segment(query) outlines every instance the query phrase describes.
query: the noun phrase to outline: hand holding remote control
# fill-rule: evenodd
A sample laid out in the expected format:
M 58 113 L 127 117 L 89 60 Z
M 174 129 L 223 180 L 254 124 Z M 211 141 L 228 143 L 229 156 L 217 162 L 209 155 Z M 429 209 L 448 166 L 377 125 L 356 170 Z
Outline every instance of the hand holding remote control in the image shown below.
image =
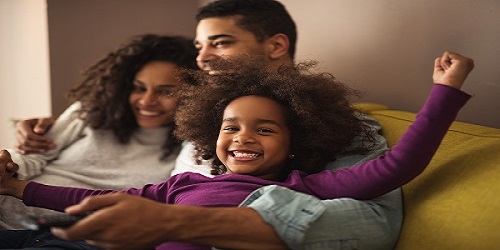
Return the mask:
M 19 215 L 18 222 L 22 225 L 31 230 L 38 230 L 47 229 L 53 227 L 70 227 L 81 219 L 87 216 L 89 214 L 77 215 L 71 215 L 63 213 L 53 215 L 35 216 L 29 216 L 31 217 Z

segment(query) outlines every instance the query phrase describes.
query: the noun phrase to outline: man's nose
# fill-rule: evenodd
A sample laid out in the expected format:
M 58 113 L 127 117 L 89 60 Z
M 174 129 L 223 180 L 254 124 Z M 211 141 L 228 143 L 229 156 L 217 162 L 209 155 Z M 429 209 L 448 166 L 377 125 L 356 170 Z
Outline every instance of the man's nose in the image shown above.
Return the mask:
M 209 69 L 209 62 L 217 58 L 217 56 L 212 52 L 213 51 L 209 48 L 206 47 L 199 50 L 197 58 L 196 57 L 197 64 L 200 69 L 207 70 Z

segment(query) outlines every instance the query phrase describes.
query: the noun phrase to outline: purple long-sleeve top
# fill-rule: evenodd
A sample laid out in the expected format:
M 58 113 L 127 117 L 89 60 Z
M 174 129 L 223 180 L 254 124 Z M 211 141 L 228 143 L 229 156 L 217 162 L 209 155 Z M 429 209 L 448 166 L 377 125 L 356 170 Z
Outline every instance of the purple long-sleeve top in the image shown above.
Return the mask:
M 292 171 L 285 182 L 264 180 L 253 176 L 234 174 L 226 174 L 211 178 L 195 173 L 183 173 L 172 177 L 163 183 L 147 185 L 140 189 L 131 189 L 120 191 L 135 195 L 143 196 L 163 203 L 208 206 L 237 206 L 253 191 L 263 186 L 270 185 L 280 185 L 301 192 L 313 195 L 321 199 L 329 199 L 347 197 L 363 200 L 378 197 L 409 182 L 423 171 L 430 161 L 450 125 L 456 117 L 457 113 L 470 97 L 467 93 L 444 85 L 434 84 L 430 94 L 417 116 L 416 120 L 408 129 L 394 147 L 383 155 L 354 167 L 332 171 L 326 170 L 316 174 L 308 175 L 299 171 Z M 82 199 L 88 196 L 105 194 L 119 191 L 108 190 L 91 190 L 49 186 L 30 181 L 23 194 L 23 200 L 26 205 L 42 207 L 57 210 L 62 210 L 67 206 L 79 203 Z M 156 249 L 211 249 L 203 246 L 174 243 L 164 243 Z

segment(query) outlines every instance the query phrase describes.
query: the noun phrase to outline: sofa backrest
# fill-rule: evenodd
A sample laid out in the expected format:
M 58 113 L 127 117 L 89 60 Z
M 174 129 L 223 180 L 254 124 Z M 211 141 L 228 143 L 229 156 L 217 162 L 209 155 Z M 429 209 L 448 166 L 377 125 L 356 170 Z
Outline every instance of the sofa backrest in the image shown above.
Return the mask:
M 481 126 L 460 122 L 454 122 L 447 133 L 443 141 L 427 169 L 418 177 L 403 187 L 404 215 L 405 217 L 401 234 L 396 249 L 500 249 L 500 190 L 500 129 Z M 375 118 L 382 125 L 382 132 L 391 148 L 415 119 L 415 113 L 384 109 L 384 105 L 365 105 L 358 106 L 361 110 Z

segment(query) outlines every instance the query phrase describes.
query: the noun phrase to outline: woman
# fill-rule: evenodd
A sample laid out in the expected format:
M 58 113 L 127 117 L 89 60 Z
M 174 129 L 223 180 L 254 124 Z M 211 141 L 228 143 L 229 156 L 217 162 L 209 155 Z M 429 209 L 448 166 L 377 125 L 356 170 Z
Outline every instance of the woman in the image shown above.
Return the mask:
M 113 189 L 121 189 L 132 186 L 140 187 L 148 183 L 162 182 L 169 177 L 180 148 L 180 142 L 173 137 L 173 118 L 177 103 L 177 98 L 172 93 L 177 84 L 177 68 L 196 68 L 195 60 L 197 53 L 191 40 L 181 37 L 146 34 L 136 37 L 94 64 L 85 71 L 83 82 L 69 91 L 69 97 L 75 101 L 58 119 L 47 135 L 53 139 L 57 147 L 42 154 L 22 155 L 10 150 L 10 152 L 20 167 L 18 174 L 20 179 L 33 180 L 47 184 L 66 185 L 76 187 Z M 28 208 L 14 199 L 2 197 L 0 201 L 0 229 L 18 229 L 22 227 L 16 223 L 14 212 L 23 215 L 50 213 L 39 209 Z

